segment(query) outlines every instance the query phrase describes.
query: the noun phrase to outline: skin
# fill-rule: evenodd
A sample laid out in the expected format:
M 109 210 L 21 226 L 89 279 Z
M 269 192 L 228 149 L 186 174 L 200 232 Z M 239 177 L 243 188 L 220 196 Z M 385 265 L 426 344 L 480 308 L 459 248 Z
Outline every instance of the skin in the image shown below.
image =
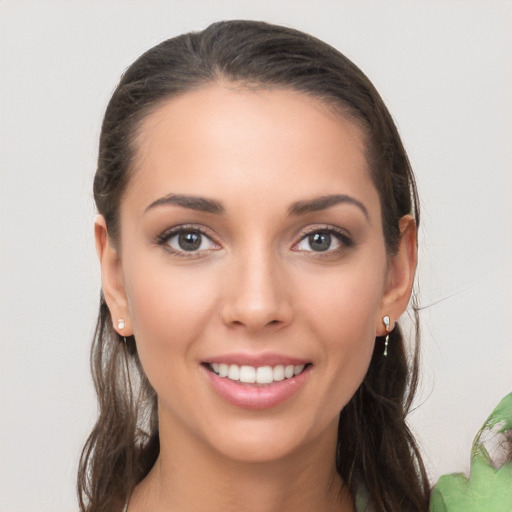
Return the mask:
M 120 335 L 135 335 L 143 367 L 158 396 L 161 450 L 156 466 L 132 494 L 129 512 L 146 510 L 307 511 L 352 510 L 352 501 L 334 468 L 338 415 L 362 382 L 373 352 L 376 337 L 385 334 L 382 316 L 389 315 L 392 326 L 408 305 L 416 262 L 415 224 L 409 215 L 401 220 L 402 241 L 397 255 L 387 255 L 383 238 L 379 197 L 368 173 L 361 130 L 356 124 L 335 114 L 319 100 L 288 90 L 250 90 L 221 82 L 171 99 L 145 120 L 141 128 L 134 174 L 123 197 L 120 211 L 121 239 L 116 245 L 109 238 L 103 217 L 98 216 L 95 228 L 104 291 L 115 325 L 120 317 L 126 321 Z M 211 388 L 204 361 L 231 353 L 255 355 L 278 354 L 310 362 L 304 384 L 291 397 L 276 406 L 261 410 L 244 409 L 227 402 Z M 171 194 L 197 196 L 222 203 L 223 213 L 204 212 L 161 200 Z M 181 250 L 177 234 L 165 239 L 170 229 L 183 226 L 203 229 L 199 251 Z M 292 205 L 333 194 L 353 198 L 315 211 L 289 213 Z M 326 251 L 315 251 L 308 236 L 329 229 L 341 230 L 341 240 L 331 233 L 331 244 Z

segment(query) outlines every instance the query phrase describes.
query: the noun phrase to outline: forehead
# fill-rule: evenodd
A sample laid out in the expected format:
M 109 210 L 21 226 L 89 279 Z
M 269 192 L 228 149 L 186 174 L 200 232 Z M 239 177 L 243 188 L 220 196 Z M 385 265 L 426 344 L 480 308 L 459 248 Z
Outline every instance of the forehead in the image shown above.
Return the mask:
M 242 193 L 259 194 L 262 201 L 279 191 L 283 201 L 334 193 L 348 193 L 378 204 L 378 196 L 367 168 L 363 132 L 356 123 L 344 117 L 318 99 L 295 91 L 279 89 L 252 89 L 227 85 L 210 85 L 168 100 L 144 120 L 138 133 L 133 177 L 127 191 L 140 198 L 145 195 L 148 201 L 164 193 L 188 193 L 208 197 L 219 195 L 233 198 Z

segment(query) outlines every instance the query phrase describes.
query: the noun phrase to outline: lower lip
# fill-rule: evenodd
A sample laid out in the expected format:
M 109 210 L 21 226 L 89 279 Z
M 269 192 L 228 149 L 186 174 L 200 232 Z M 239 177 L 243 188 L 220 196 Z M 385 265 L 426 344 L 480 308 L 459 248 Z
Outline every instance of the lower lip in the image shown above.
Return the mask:
M 215 392 L 222 398 L 229 403 L 235 406 L 246 409 L 261 410 L 274 407 L 289 399 L 301 389 L 308 379 L 310 366 L 308 367 L 300 374 L 291 378 L 269 384 L 262 385 L 242 383 L 224 377 L 220 377 L 210 370 L 203 368 L 206 375 Z

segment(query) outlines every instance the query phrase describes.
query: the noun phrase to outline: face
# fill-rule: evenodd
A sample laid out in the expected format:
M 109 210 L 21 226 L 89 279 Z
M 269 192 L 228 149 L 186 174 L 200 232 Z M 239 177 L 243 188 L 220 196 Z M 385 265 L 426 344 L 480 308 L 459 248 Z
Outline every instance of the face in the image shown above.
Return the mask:
M 235 460 L 263 461 L 286 456 L 309 445 L 336 440 L 338 414 L 362 382 L 372 354 L 376 335 L 383 335 L 382 315 L 398 316 L 396 289 L 402 280 L 386 253 L 381 224 L 380 202 L 365 162 L 362 132 L 354 123 L 332 113 L 322 102 L 296 92 L 281 90 L 250 90 L 217 84 L 171 99 L 144 121 L 139 136 L 135 172 L 123 197 L 120 214 L 121 237 L 117 252 L 103 241 L 103 286 L 114 318 L 125 317 L 124 335 L 134 334 L 143 367 L 158 396 L 160 432 L 174 439 L 184 439 Z

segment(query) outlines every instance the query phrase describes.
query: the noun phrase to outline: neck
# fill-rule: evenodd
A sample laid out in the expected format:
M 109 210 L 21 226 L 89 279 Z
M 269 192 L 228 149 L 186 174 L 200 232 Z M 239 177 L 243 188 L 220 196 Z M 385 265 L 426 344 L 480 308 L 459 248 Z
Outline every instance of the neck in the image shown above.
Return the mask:
M 149 510 L 153 512 L 190 512 L 200 510 L 204 512 L 216 512 L 220 510 L 227 512 L 282 512 L 290 509 L 296 512 L 337 512 L 353 510 L 352 498 L 335 469 L 335 457 L 336 429 L 291 454 L 276 460 L 260 462 L 248 462 L 233 460 L 203 446 L 191 437 L 187 439 L 170 437 L 160 424 L 161 450 L 158 460 L 148 476 L 135 488 L 130 501 L 129 512 L 141 512 Z

